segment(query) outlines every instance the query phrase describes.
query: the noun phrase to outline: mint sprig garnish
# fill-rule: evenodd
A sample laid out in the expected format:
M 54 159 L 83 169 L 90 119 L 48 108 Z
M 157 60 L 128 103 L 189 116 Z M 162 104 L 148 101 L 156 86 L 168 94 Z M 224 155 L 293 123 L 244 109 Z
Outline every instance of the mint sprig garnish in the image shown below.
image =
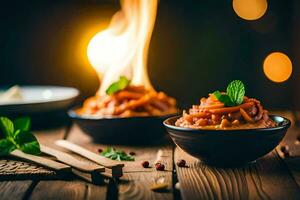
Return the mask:
M 39 144 L 36 138 L 30 130 L 30 118 L 25 117 L 16 119 L 13 123 L 9 118 L 5 117 L 0 117 L 0 137 L 2 138 L 0 141 L 0 156 L 4 156 L 7 155 L 14 150 L 17 149 L 29 154 L 37 155 L 41 153 Z
M 118 81 L 113 83 L 107 88 L 106 93 L 106 94 L 111 95 L 126 88 L 130 83 L 130 79 L 129 81 L 125 76 L 120 76 L 120 77 Z
M 244 98 L 245 92 L 245 87 L 242 81 L 238 80 L 234 80 L 228 85 L 226 90 L 226 94 L 222 94 L 221 92 L 217 91 L 216 90 L 213 94 L 220 102 L 224 103 L 225 106 L 234 106 L 242 104 Z
M 101 155 L 105 157 L 113 160 L 124 161 L 134 161 L 134 157 L 131 156 L 127 154 L 123 151 L 116 150 L 116 149 L 112 147 L 109 147 L 106 149 L 102 152 L 101 151 Z

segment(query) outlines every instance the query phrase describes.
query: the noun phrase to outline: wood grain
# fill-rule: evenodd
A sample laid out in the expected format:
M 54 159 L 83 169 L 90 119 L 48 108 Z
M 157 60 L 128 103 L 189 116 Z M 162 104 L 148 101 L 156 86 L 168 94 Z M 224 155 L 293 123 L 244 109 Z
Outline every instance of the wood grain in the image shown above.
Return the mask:
M 300 142 L 299 138 L 300 134 L 300 112 L 282 112 L 282 115 L 292 119 L 293 121 L 294 119 L 294 123 L 288 131 L 285 137 L 282 142 L 276 149 L 278 153 L 282 159 L 286 164 L 294 179 L 300 188 Z M 287 157 L 282 150 L 283 145 L 287 149 L 288 155 Z
M 180 168 L 176 166 L 177 175 L 179 180 L 182 199 L 261 199 L 296 199 L 300 197 L 300 191 L 298 186 L 291 176 L 289 172 L 284 164 L 276 153 L 277 152 L 272 152 L 263 158 L 260 159 L 256 162 L 241 168 L 217 168 L 208 166 L 202 163 L 198 160 L 188 155 L 178 148 L 176 148 L 174 161 L 181 159 L 185 159 L 187 162 L 189 167 Z
M 133 151 L 135 154 L 135 162 L 121 162 L 125 165 L 123 169 L 124 171 L 124 175 L 121 179 L 121 182 L 114 184 L 112 183 L 108 185 L 108 191 L 113 191 L 119 194 L 118 199 L 173 199 L 172 184 L 173 162 L 173 148 L 170 142 L 167 144 L 163 144 L 156 146 L 134 146 L 114 145 L 112 146 L 119 150 L 123 150 L 128 153 Z M 72 129 L 69 135 L 68 140 L 79 145 L 83 146 L 90 151 L 97 153 L 98 149 L 104 149 L 108 146 L 106 145 L 92 143 L 90 138 L 79 130 L 75 125 Z M 150 188 L 155 182 L 155 180 L 162 176 L 165 178 L 165 182 L 168 184 L 168 188 L 166 190 L 159 192 L 153 192 Z M 165 171 L 157 171 L 153 165 L 157 162 L 162 162 L 165 166 Z M 149 161 L 150 165 L 150 168 L 143 168 L 141 164 L 142 161 Z
M 119 199 L 122 200 L 126 200 L 135 199 L 140 200 L 149 199 L 164 199 L 168 200 L 169 199 L 173 199 L 172 184 L 172 172 L 158 172 L 155 171 L 151 172 L 129 173 L 125 175 L 128 182 L 125 182 L 119 185 Z M 150 187 L 154 184 L 157 179 L 162 177 L 166 178 L 165 179 L 165 181 L 168 185 L 167 189 L 160 192 L 156 192 L 151 190 Z
M 26 180 L 22 181 L 6 181 L 0 182 L 0 199 L 3 200 L 21 200 L 25 197 L 26 193 L 29 189 L 33 183 L 33 181 L 29 180 Z
M 63 200 L 70 199 L 75 200 L 80 199 L 102 199 L 104 200 L 106 197 L 106 187 L 102 186 L 97 186 L 77 180 L 73 180 L 75 181 L 40 181 L 36 186 L 32 192 L 30 199 L 35 200 L 41 200 L 39 199 L 48 200 Z

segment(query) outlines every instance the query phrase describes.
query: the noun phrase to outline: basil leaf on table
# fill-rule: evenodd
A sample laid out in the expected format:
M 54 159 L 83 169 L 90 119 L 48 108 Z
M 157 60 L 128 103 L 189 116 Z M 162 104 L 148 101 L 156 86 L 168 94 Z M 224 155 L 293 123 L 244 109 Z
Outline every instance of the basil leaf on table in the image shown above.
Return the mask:
M 4 137 L 5 138 L 0 140 L 0 156 L 8 155 L 11 152 L 16 149 L 18 149 L 24 152 L 25 153 L 37 155 L 41 153 L 39 144 L 36 138 L 30 131 L 30 118 L 21 118 L 17 119 L 13 122 L 8 118 L 4 117 L 0 117 L 0 135 Z
M 23 118 L 18 118 L 14 120 L 13 124 L 15 129 L 17 130 L 28 131 L 30 130 L 31 122 L 29 117 L 21 117 Z
M 134 157 L 131 156 L 126 154 L 124 151 L 118 151 L 116 150 L 112 147 L 108 147 L 108 148 L 104 150 L 101 154 L 101 155 L 105 157 L 113 160 L 124 161 L 134 161 Z
M 125 76 L 120 76 L 120 77 L 118 81 L 113 83 L 107 88 L 106 93 L 106 94 L 111 95 L 126 88 L 130 83 L 130 79 L 129 81 Z
M 0 117 L 0 129 L 3 133 L 5 137 L 8 137 L 13 135 L 14 131 L 14 126 L 13 122 L 9 119 L 5 117 Z
M 41 153 L 39 144 L 36 138 L 32 133 L 28 131 L 24 131 L 20 130 L 15 136 L 15 140 L 18 145 L 19 145 L 19 149 L 25 153 L 36 155 L 38 155 Z
M 10 140 L 6 139 L 1 139 L 0 142 L 0 156 L 4 156 L 9 154 L 11 152 L 16 149 L 16 147 Z

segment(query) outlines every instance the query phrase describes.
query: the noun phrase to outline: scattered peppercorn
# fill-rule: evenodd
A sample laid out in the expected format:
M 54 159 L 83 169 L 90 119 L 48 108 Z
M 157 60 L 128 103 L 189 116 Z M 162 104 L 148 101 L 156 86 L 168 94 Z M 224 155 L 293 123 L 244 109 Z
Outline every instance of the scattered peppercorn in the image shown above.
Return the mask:
M 160 171 L 164 171 L 165 167 L 165 165 L 161 163 L 156 163 L 155 166 L 156 170 Z
M 103 151 L 100 147 L 98 150 L 99 153 L 102 153 Z
M 130 152 L 128 153 L 132 156 L 136 155 L 136 153 L 134 152 Z
M 288 152 L 289 148 L 288 146 L 281 146 L 280 150 L 284 153 Z
M 186 161 L 182 159 L 178 161 L 177 164 L 178 167 L 185 167 L 186 165 Z
M 148 161 L 144 161 L 143 160 L 142 165 L 144 168 L 148 168 L 149 166 L 149 162 Z

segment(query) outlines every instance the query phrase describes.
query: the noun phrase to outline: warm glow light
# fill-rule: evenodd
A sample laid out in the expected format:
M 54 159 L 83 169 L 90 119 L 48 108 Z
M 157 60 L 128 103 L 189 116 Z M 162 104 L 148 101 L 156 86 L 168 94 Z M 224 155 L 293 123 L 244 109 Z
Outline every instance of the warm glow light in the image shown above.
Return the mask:
M 100 94 L 105 94 L 105 91 L 111 83 L 119 79 L 122 74 L 131 80 L 131 84 L 142 85 L 149 89 L 153 89 L 148 76 L 147 67 L 147 62 L 148 50 L 152 32 L 156 16 L 157 4 L 157 0 L 123 0 L 121 3 L 121 10 L 114 15 L 108 28 L 105 30 L 96 34 L 89 43 L 87 49 L 87 55 L 91 64 L 98 73 L 101 81 L 101 85 L 99 91 Z
M 233 0 L 232 3 L 233 8 L 236 14 L 240 17 L 246 20 L 255 20 L 261 18 L 265 13 L 267 9 L 268 5 L 267 0 Z
M 265 74 L 271 81 L 278 82 L 283 82 L 285 81 L 291 76 L 292 72 L 292 63 L 288 56 L 280 52 L 273 52 L 266 57 L 263 64 L 263 69 Z

